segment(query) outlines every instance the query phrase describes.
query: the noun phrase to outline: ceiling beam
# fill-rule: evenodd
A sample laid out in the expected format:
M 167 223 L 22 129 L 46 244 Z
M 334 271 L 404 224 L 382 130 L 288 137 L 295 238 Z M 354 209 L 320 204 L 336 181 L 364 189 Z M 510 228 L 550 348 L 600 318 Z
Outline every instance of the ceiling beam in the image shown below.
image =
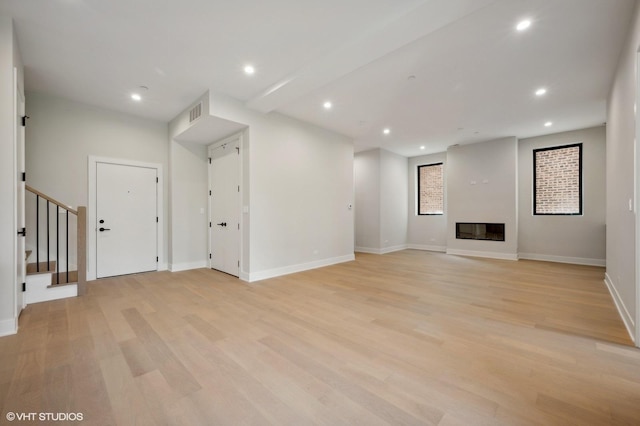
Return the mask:
M 421 4 L 356 38 L 348 41 L 338 49 L 314 60 L 298 71 L 277 83 L 261 94 L 245 102 L 248 108 L 265 113 L 271 112 L 344 76 L 412 42 L 424 37 L 493 3 L 498 0 L 425 0 Z

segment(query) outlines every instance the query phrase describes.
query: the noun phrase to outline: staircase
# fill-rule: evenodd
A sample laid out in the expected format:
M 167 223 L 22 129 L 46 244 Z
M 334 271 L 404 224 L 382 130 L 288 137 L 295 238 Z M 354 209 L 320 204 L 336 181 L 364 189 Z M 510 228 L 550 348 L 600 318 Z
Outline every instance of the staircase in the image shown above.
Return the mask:
M 27 200 L 27 250 L 26 254 L 27 264 L 24 303 L 29 304 L 78 296 L 86 293 L 86 207 L 79 206 L 76 210 L 26 185 L 26 189 L 33 197 Z
M 66 279 L 67 272 L 60 272 L 56 270 L 57 264 L 56 260 L 51 262 L 29 263 L 27 265 L 27 273 L 25 293 L 25 304 L 29 304 L 72 297 L 78 296 L 77 271 L 70 271 L 68 283 Z

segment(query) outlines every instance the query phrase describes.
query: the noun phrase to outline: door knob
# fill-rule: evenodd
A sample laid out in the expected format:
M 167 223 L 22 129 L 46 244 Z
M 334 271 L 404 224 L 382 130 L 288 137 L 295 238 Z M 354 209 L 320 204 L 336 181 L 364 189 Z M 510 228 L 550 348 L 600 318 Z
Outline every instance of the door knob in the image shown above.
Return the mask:
M 223 223 L 219 223 L 216 225 L 225 227 L 227 226 L 226 222 L 221 222 Z
M 109 228 L 105 228 L 102 227 L 100 228 L 99 229 L 100 232 L 108 231 L 110 230 Z

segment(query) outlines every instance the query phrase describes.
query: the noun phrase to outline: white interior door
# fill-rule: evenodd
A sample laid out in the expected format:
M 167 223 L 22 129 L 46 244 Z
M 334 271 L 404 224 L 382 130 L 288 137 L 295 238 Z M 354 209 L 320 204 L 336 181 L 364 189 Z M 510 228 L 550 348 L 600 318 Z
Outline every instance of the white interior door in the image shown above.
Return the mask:
M 239 173 L 240 169 L 239 140 L 236 139 L 222 145 L 210 148 L 209 155 L 211 159 L 210 170 L 210 260 L 210 267 L 235 276 L 239 276 L 240 242 L 240 232 L 239 228 L 240 216 L 240 196 Z
M 16 95 L 16 101 L 15 110 L 17 113 L 14 130 L 16 149 L 16 170 L 17 174 L 16 183 L 16 224 L 17 230 L 16 259 L 17 263 L 16 286 L 16 318 L 25 306 L 23 294 L 23 285 L 26 280 L 26 233 L 24 231 L 26 226 L 25 213 L 25 182 L 23 178 L 25 171 L 25 129 L 23 121 L 25 114 L 25 99 L 20 89 L 17 84 L 17 75 L 14 75 Z
M 157 240 L 157 169 L 144 167 L 98 162 L 96 166 L 96 221 L 95 225 L 96 239 L 96 276 L 99 278 L 157 270 L 158 259 Z

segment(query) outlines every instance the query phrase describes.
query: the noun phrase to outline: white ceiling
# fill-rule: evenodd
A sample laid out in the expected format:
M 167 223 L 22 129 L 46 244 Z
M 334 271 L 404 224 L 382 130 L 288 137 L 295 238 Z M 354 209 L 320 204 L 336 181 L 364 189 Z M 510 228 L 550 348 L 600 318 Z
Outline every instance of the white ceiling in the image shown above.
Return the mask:
M 352 137 L 358 150 L 379 146 L 406 156 L 442 151 L 452 144 L 470 143 L 506 136 L 526 137 L 603 124 L 606 118 L 606 98 L 635 2 L 631 0 L 185 0 L 0 0 L 0 14 L 14 19 L 18 41 L 25 66 L 27 90 L 48 93 L 165 122 L 171 120 L 207 90 L 232 96 L 257 111 L 283 113 Z M 131 100 L 129 95 L 143 85 L 149 88 L 140 104 Z M 534 21 L 529 31 L 515 32 L 515 24 L 526 17 Z M 247 62 L 256 66 L 256 74 L 250 77 L 241 72 Z M 538 98 L 532 93 L 539 87 L 548 87 L 548 95 Z M 330 99 L 334 106 L 327 112 L 321 104 Z M 384 127 L 392 129 L 389 135 L 381 134 Z M 552 128 L 542 125 L 552 120 Z

